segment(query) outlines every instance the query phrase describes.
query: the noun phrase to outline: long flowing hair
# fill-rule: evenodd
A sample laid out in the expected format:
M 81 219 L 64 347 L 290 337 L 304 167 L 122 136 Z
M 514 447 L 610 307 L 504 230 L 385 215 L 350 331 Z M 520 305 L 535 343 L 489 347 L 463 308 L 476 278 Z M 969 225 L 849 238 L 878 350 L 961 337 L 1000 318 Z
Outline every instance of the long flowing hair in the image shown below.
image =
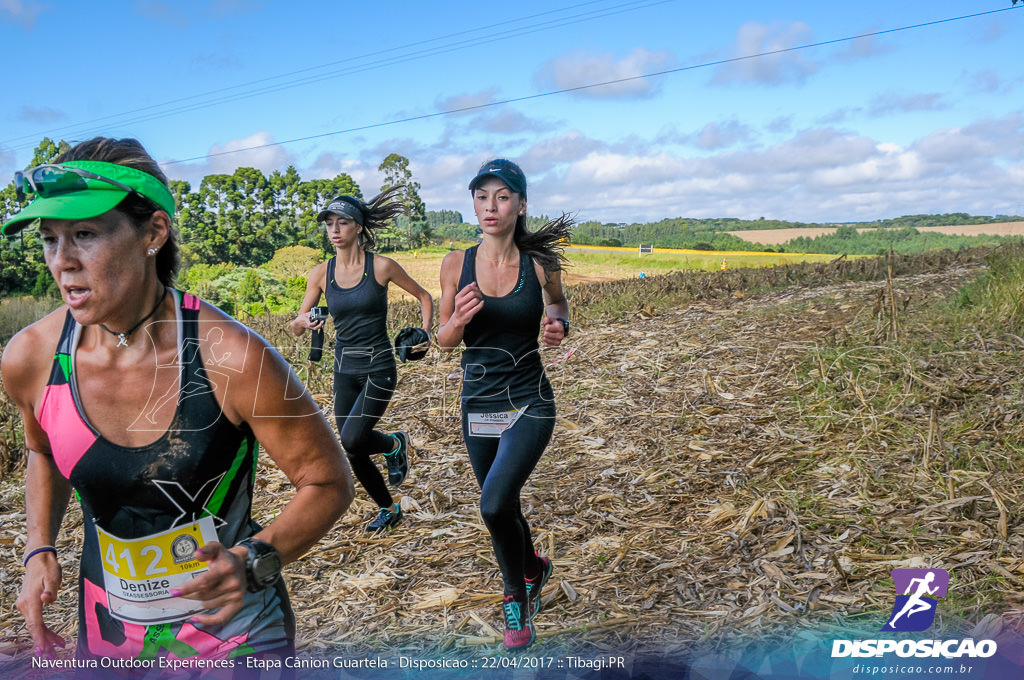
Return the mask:
M 564 247 L 569 243 L 575 220 L 570 214 L 563 213 L 560 217 L 549 221 L 534 233 L 527 230 L 525 214 L 517 216 L 513 237 L 514 242 L 519 249 L 526 252 L 548 272 L 561 271 L 568 265 L 568 260 L 564 254 Z
M 398 216 L 407 213 L 407 208 L 401 201 L 399 197 L 405 189 L 405 185 L 397 185 L 381 192 L 366 202 L 351 196 L 338 197 L 357 206 L 363 214 L 362 229 L 359 235 L 359 246 L 364 250 L 374 250 L 377 245 L 377 237 L 375 231 L 386 227 L 389 222 Z

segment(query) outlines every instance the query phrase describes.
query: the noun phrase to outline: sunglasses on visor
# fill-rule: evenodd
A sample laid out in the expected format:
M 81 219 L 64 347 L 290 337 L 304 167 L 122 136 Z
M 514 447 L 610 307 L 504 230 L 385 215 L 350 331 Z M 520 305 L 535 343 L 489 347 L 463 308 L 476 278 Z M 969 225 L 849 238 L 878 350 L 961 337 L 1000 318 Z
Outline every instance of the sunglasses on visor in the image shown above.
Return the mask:
M 14 177 L 15 190 L 18 201 L 24 201 L 30 192 L 42 198 L 47 198 L 65 194 L 88 190 L 87 179 L 105 182 L 121 190 L 141 196 L 137 190 L 122 183 L 80 168 L 56 164 L 44 164 L 23 172 L 16 171 Z

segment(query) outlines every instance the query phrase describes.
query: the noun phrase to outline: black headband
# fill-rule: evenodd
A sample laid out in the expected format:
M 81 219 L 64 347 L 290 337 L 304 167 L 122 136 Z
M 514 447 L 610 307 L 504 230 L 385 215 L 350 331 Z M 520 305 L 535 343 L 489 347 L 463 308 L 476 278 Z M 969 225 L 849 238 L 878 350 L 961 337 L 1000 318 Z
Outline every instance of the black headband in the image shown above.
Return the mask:
M 333 213 L 351 219 L 360 225 L 365 226 L 365 217 L 362 208 L 358 206 L 351 201 L 340 197 L 331 201 L 318 215 L 317 220 L 322 221 L 326 219 L 327 215 Z

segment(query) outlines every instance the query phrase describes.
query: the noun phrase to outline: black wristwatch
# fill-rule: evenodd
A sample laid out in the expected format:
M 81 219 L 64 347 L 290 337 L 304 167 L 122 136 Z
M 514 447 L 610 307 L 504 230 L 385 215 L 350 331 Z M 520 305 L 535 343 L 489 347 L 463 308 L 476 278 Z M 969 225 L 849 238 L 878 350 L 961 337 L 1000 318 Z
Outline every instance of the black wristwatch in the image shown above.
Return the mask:
M 259 592 L 275 584 L 281 576 L 282 563 L 278 550 L 268 543 L 251 537 L 242 540 L 237 544 L 245 547 L 247 551 L 245 562 L 247 585 L 247 591 L 254 593 Z
M 563 338 L 568 336 L 570 328 L 570 324 L 568 319 L 564 318 L 559 318 L 556 320 L 560 321 L 563 327 Z

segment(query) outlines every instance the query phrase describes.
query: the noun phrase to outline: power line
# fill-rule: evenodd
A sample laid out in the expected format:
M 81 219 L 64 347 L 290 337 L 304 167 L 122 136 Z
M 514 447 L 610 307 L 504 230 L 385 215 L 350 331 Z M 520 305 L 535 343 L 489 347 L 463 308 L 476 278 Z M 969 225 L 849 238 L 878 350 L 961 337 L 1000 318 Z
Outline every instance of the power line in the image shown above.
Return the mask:
M 608 7 L 586 11 L 576 14 L 447 44 L 389 57 L 382 57 L 369 63 L 271 84 L 282 79 L 347 63 L 355 62 L 449 39 L 502 27 L 605 2 L 608 0 L 590 0 L 590 1 L 453 33 L 298 70 L 213 90 L 94 119 L 0 141 L 0 146 L 28 139 L 27 143 L 10 146 L 12 150 L 32 148 L 40 137 L 71 130 L 76 135 L 85 135 L 105 128 L 86 127 L 106 120 L 105 125 L 126 125 L 150 121 L 318 82 L 450 52 L 497 40 L 507 40 L 542 31 L 667 3 L 673 0 L 632 0 Z M 260 87 L 229 95 L 223 93 L 254 86 Z M 143 113 L 136 117 L 124 117 Z M 169 109 L 164 107 L 179 105 Z
M 319 134 L 192 157 L 161 163 L 167 166 L 249 151 L 373 129 L 479 110 L 563 94 L 695 70 L 841 43 L 859 39 L 912 30 L 989 15 L 1019 8 L 1011 7 L 933 21 L 796 46 L 676 68 L 635 76 L 621 78 L 568 88 L 559 89 L 481 104 L 375 123 Z

